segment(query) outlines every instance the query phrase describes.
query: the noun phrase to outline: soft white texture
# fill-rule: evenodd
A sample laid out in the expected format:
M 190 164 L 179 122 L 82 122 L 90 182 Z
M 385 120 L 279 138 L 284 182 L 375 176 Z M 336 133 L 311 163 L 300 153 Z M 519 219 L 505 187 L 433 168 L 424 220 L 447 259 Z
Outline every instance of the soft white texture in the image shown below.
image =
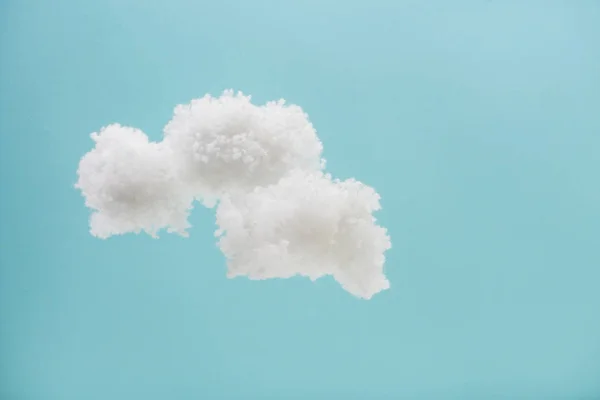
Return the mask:
M 350 294 L 367 299 L 390 286 L 383 272 L 384 252 L 392 246 L 385 229 L 377 225 L 372 213 L 380 208 L 379 195 L 371 188 L 354 180 L 338 181 L 320 172 L 312 173 L 298 170 L 283 178 L 275 185 L 257 188 L 250 194 L 223 198 L 217 209 L 217 235 L 221 235 L 219 246 L 228 259 L 228 277 L 245 276 L 251 279 L 288 278 L 298 274 L 314 280 L 325 275 L 332 275 Z
M 80 160 L 76 187 L 81 190 L 87 206 L 93 210 L 90 220 L 90 232 L 101 239 L 117 234 L 146 232 L 155 238 L 161 229 L 187 236 L 188 216 L 195 198 L 210 208 L 219 201 L 216 213 L 220 248 L 227 259 L 229 277 L 245 276 L 251 279 L 286 278 L 301 274 L 313 280 L 331 274 L 349 293 L 367 299 L 390 286 L 383 272 L 384 254 L 391 246 L 386 230 L 378 225 L 372 214 L 380 208 L 379 196 L 372 188 L 352 179 L 344 181 L 335 180 L 323 172 L 322 145 L 306 115 L 299 106 L 285 104 L 283 100 L 260 106 L 252 105 L 249 96 L 228 91 L 218 98 L 207 96 L 176 107 L 172 120 L 166 125 L 162 142 L 151 142 L 141 130 L 112 124 L 91 135 L 96 146 Z
M 248 191 L 256 187 L 275 183 L 292 169 L 320 170 L 325 162 L 321 159 L 322 145 L 306 115 L 299 106 L 285 104 L 284 99 L 261 106 L 252 105 L 250 96 L 226 90 L 221 97 L 216 98 L 209 96 L 194 100 L 190 104 L 176 106 L 172 120 L 165 127 L 165 139 L 174 151 L 181 176 L 194 190 L 198 197 L 206 199 L 219 198 L 222 194 L 234 191 Z
M 173 157 L 169 148 L 162 143 L 149 142 L 148 137 L 138 129 L 113 124 L 104 128 L 98 133 L 91 134 L 91 138 L 95 141 L 95 148 L 81 159 L 78 171 L 79 179 L 76 185 L 82 192 L 86 200 L 86 206 L 96 211 L 90 217 L 91 234 L 101 238 L 106 238 L 112 235 L 144 231 L 154 237 L 161 228 L 184 235 L 189 226 L 187 219 L 193 196 L 184 194 L 184 188 L 174 174 Z

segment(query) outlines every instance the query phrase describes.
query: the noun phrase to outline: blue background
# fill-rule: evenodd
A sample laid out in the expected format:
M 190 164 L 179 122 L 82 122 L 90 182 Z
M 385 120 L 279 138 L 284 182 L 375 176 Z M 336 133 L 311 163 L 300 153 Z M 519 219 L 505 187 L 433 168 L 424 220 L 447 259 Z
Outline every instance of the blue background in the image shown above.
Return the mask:
M 0 1 L 0 390 L 1 399 L 377 399 L 598 398 L 600 391 L 600 1 L 459 1 L 255 0 L 251 1 L 133 0 Z M 175 104 L 229 88 L 242 90 L 259 103 L 283 97 L 307 110 L 324 143 L 329 171 L 341 178 L 354 176 L 375 187 L 382 195 L 383 211 L 377 215 L 394 241 L 385 266 L 393 288 L 365 302 L 351 297 L 331 279 L 251 282 L 245 279 L 226 280 L 224 259 L 213 242 L 214 216 L 200 207 L 193 213 L 191 239 L 165 235 L 159 240 L 131 235 L 101 241 L 88 235 L 88 211 L 74 186 L 79 158 L 93 146 L 88 134 L 113 121 L 138 127 L 158 140 Z

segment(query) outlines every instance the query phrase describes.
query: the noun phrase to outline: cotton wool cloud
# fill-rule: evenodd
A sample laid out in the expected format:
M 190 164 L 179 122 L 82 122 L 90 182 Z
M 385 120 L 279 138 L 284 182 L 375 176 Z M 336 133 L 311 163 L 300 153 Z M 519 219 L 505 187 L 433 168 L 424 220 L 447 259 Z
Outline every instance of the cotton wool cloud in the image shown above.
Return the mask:
M 91 134 L 95 147 L 83 156 L 79 164 L 77 186 L 91 211 L 90 234 L 102 239 L 115 235 L 144 232 L 156 238 L 161 230 L 187 237 L 188 217 L 195 203 L 216 209 L 217 242 L 227 261 L 227 276 L 231 278 L 242 276 L 254 280 L 303 276 L 313 280 L 330 275 L 347 291 L 357 297 L 367 299 L 391 286 L 384 273 L 385 252 L 392 247 L 386 229 L 378 225 L 373 213 L 380 209 L 380 197 L 374 189 L 353 179 L 341 181 L 324 172 L 323 146 L 307 116 L 301 108 L 281 100 L 259 105 L 253 104 L 250 96 L 228 90 L 218 97 L 207 95 L 175 108 L 173 117 L 165 126 L 162 141 L 153 142 L 139 129 L 113 124 Z
M 217 209 L 219 246 L 228 260 L 228 277 L 245 276 L 251 279 L 288 278 L 299 275 L 315 280 L 326 275 L 331 275 L 349 292 L 359 297 L 368 298 L 390 286 L 383 272 L 384 252 L 392 246 L 385 229 L 377 225 L 372 213 L 380 208 L 378 194 L 371 188 L 355 180 L 338 181 L 323 173 L 295 170 L 275 184 L 265 187 L 259 187 L 247 194 L 223 197 Z
M 156 238 L 159 230 L 163 229 L 185 235 L 189 224 L 187 220 L 192 204 L 193 197 L 175 173 L 174 162 L 175 157 L 165 142 L 154 143 L 139 129 L 112 124 L 91 135 L 96 147 L 84 156 L 79 163 L 77 188 L 81 190 L 87 206 L 93 210 L 90 220 L 90 232 L 101 239 L 120 234 L 145 232 Z
M 250 191 L 254 188 L 275 183 L 293 169 L 319 170 L 325 165 L 321 155 L 323 147 L 307 115 L 297 105 L 288 105 L 282 100 L 259 106 L 252 104 L 250 96 L 226 91 L 222 96 L 215 98 L 208 95 L 175 108 L 174 116 L 164 129 L 165 141 L 173 151 L 180 178 L 203 200 L 218 199 L 225 193 Z

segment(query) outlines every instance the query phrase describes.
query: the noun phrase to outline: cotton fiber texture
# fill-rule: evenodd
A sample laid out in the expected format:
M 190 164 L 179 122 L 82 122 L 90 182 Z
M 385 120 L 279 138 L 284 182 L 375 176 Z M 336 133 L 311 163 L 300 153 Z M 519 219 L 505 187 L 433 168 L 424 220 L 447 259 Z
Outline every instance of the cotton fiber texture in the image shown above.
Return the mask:
M 91 135 L 96 146 L 80 160 L 77 187 L 83 194 L 86 206 L 93 210 L 90 220 L 90 234 L 104 239 L 119 234 L 145 232 L 156 238 L 161 229 L 187 237 L 188 217 L 194 203 L 216 208 L 218 246 L 226 257 L 229 277 L 245 276 L 252 280 L 304 276 L 314 280 L 330 274 L 345 290 L 358 297 L 367 299 L 390 286 L 383 270 L 386 252 L 392 245 L 386 230 L 377 223 L 372 213 L 380 209 L 379 196 L 374 189 L 353 179 L 339 181 L 324 172 L 323 146 L 307 116 L 299 106 L 286 104 L 283 99 L 260 106 L 252 104 L 250 96 L 228 90 L 219 97 L 206 96 L 176 107 L 172 118 L 165 127 L 161 142 L 151 142 L 141 130 L 116 124 L 110 125 Z

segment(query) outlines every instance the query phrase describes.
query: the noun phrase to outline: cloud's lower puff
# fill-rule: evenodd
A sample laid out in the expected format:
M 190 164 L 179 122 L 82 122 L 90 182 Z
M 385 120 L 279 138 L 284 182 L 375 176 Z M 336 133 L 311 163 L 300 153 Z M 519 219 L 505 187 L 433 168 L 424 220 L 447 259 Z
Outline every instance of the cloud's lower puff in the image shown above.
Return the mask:
M 220 248 L 228 259 L 229 277 L 246 276 L 252 279 L 287 278 L 301 274 L 313 280 L 330 274 L 349 292 L 360 297 L 369 298 L 374 294 L 389 287 L 389 283 L 383 273 L 384 253 L 391 245 L 385 229 L 376 225 L 372 213 L 380 208 L 378 195 L 373 189 L 354 180 L 338 181 L 320 172 L 314 173 L 298 170 L 281 179 L 276 185 L 256 188 L 253 192 L 239 196 L 224 197 L 218 206 L 217 213 L 218 235 L 223 234 L 219 242 Z
M 228 260 L 228 277 L 246 276 L 252 279 L 284 278 L 300 275 L 314 279 L 331 274 L 350 294 L 367 299 L 390 286 L 383 272 L 384 254 L 391 246 L 386 230 L 377 225 L 372 213 L 380 208 L 378 194 L 371 188 L 355 180 L 338 181 L 323 173 L 322 145 L 306 115 L 299 106 L 285 104 L 283 100 L 260 106 L 253 105 L 248 96 L 227 91 L 218 98 L 208 96 L 177 107 L 171 121 L 166 125 L 162 142 L 151 142 L 141 130 L 113 124 L 91 135 L 97 146 L 81 159 L 76 187 L 80 189 L 93 213 L 90 219 L 90 232 L 101 239 L 117 234 L 146 232 L 155 237 L 161 228 L 186 236 L 187 220 L 194 198 L 211 207 L 218 201 L 217 216 L 219 245 Z

